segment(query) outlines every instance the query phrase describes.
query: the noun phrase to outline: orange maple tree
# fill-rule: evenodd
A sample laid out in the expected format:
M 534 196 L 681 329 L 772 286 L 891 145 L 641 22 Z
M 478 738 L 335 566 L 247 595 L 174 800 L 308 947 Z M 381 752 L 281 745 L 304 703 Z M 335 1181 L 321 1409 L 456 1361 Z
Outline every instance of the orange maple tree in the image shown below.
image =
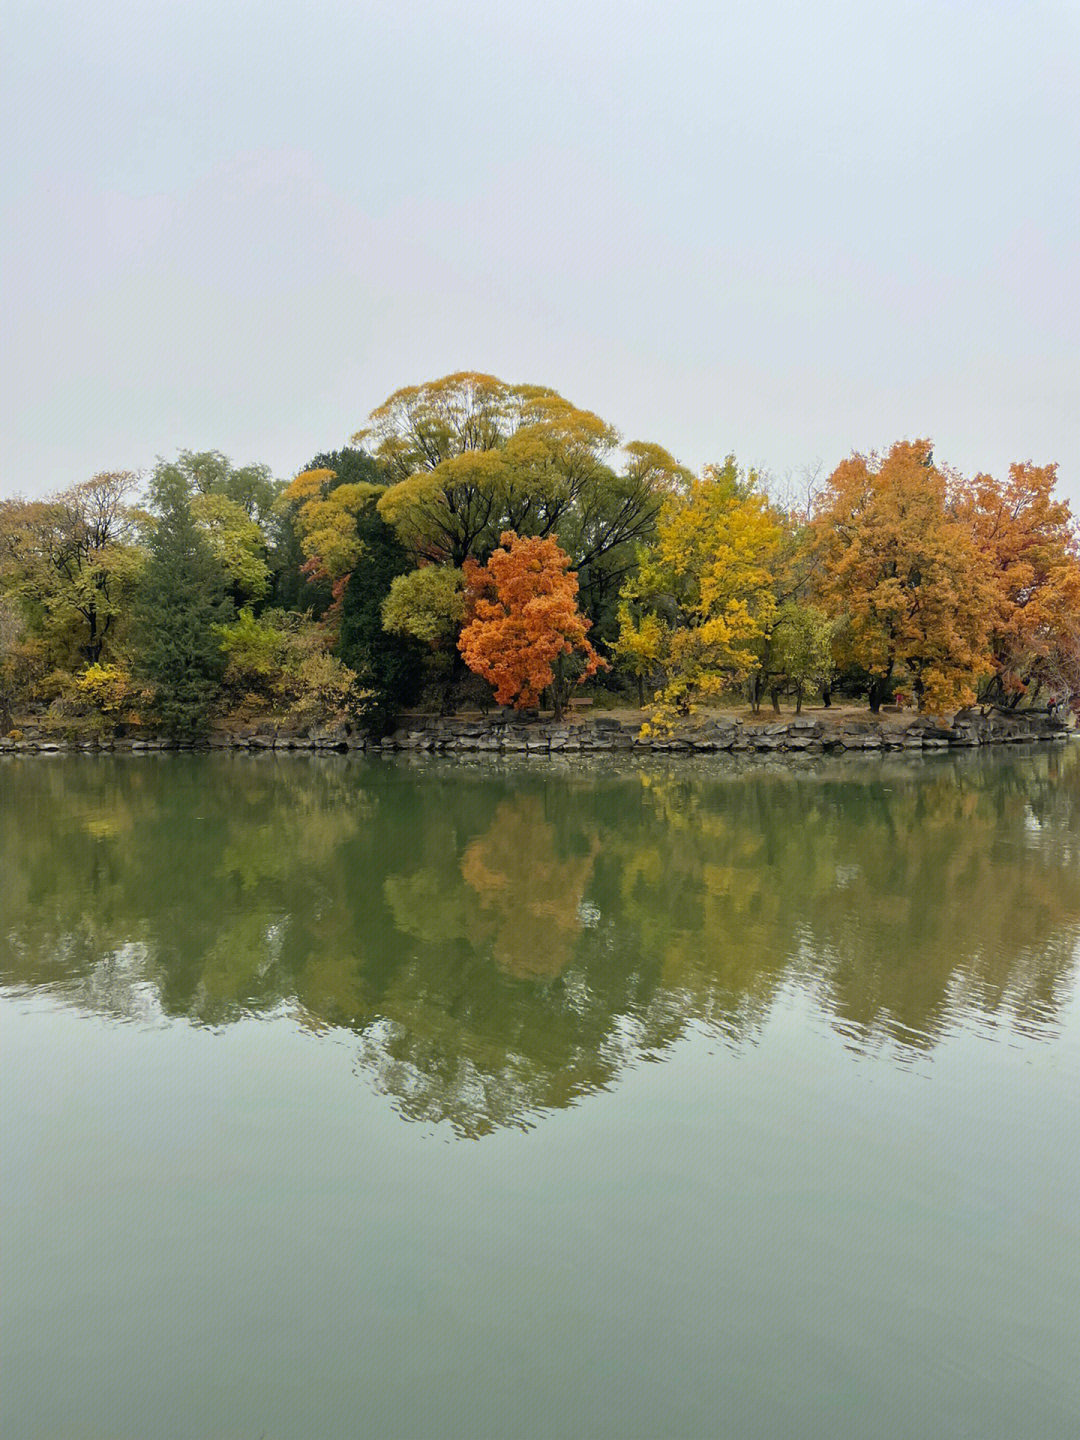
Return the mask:
M 1025 694 L 1031 702 L 1042 688 L 1056 696 L 1080 694 L 1080 545 L 1068 502 L 1055 498 L 1056 465 L 1012 464 L 1007 481 L 1001 482 L 980 473 L 971 484 L 968 503 L 970 522 L 977 545 L 989 558 L 998 597 L 990 638 L 994 671 L 985 698 L 1015 706 Z
M 551 687 L 556 718 L 560 718 L 572 684 L 579 683 L 607 665 L 586 638 L 591 622 L 580 613 L 577 603 L 578 583 L 569 558 L 552 538 L 522 537 L 506 530 L 485 567 L 470 559 L 464 563 L 468 620 L 457 643 L 468 666 L 494 686 L 497 703 L 523 709 L 538 705 L 543 689 Z
M 974 701 L 978 681 L 992 671 L 988 638 L 999 600 L 986 550 L 977 544 L 966 513 L 967 492 L 960 478 L 934 465 L 929 441 L 897 442 L 884 456 L 855 454 L 834 470 L 819 497 L 811 528 L 821 565 L 817 584 L 830 612 L 844 616 L 848 658 L 869 671 L 871 709 L 878 710 L 898 667 L 910 673 L 920 709 L 940 713 Z

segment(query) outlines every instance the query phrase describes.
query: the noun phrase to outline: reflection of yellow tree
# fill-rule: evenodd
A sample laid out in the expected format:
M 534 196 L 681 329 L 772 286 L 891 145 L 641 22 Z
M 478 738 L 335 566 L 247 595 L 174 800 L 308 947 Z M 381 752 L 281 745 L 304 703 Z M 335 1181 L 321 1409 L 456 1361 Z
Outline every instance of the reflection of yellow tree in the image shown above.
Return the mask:
M 513 778 L 436 764 L 419 775 L 391 765 L 225 757 L 42 762 L 17 759 L 2 766 L 0 982 L 50 991 L 87 1010 L 136 1015 L 148 1001 L 172 1015 L 215 1024 L 286 1003 L 309 1026 L 348 1026 L 358 1034 L 364 1065 L 406 1116 L 446 1121 L 471 1136 L 516 1123 L 610 1083 L 635 1055 L 659 1053 L 698 1021 L 739 1037 L 757 1029 L 787 986 L 811 992 L 822 1013 L 855 1042 L 927 1047 L 972 1012 L 1039 1029 L 1056 1014 L 1073 979 L 1080 922 L 1080 747 L 1031 754 L 817 763 L 809 770 L 651 764 L 644 774 L 527 772 Z
M 493 959 L 508 973 L 523 978 L 544 978 L 560 974 L 572 955 L 574 942 L 581 930 L 580 907 L 600 843 L 594 834 L 590 834 L 585 852 L 560 852 L 556 828 L 544 818 L 540 796 L 526 795 L 501 802 L 487 834 L 471 843 L 461 861 L 461 875 L 478 898 L 485 929 L 492 934 Z
M 1001 1011 L 1018 1022 L 1045 1020 L 1059 1006 L 1080 924 L 1080 811 L 1077 807 L 1080 755 L 1042 754 L 1028 758 L 972 755 L 926 767 L 906 761 L 828 764 L 801 779 L 767 770 L 706 783 L 682 770 L 648 774 L 645 793 L 659 823 L 620 830 L 611 842 L 621 859 L 622 918 L 662 960 L 664 986 L 693 996 L 693 1013 L 732 1029 L 766 1014 L 779 987 L 793 981 L 812 986 L 845 1033 L 864 1039 L 880 1035 L 920 1047 L 932 1045 L 961 1010 Z

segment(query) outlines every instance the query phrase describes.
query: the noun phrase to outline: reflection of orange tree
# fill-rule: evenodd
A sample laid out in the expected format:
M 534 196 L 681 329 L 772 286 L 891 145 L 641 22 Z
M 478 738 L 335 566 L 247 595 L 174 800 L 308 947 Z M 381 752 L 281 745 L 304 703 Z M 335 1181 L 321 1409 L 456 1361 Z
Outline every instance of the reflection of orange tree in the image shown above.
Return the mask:
M 1080 920 L 1080 747 L 1018 755 L 823 762 L 800 774 L 652 764 L 644 774 L 501 775 L 433 766 L 420 781 L 399 768 L 230 759 L 6 764 L 0 822 L 0 872 L 4 877 L 0 981 L 60 992 L 70 1004 L 104 1013 L 137 1013 L 149 995 L 169 1014 L 217 1024 L 286 1002 L 311 1026 L 349 1025 L 361 1038 L 363 1064 L 406 1116 L 447 1122 L 471 1136 L 516 1123 L 611 1083 L 634 1055 L 659 1053 L 696 1021 L 738 1037 L 754 1033 L 786 986 L 811 990 L 822 1013 L 858 1042 L 932 1047 L 958 1018 L 978 1012 L 1042 1030 L 1072 985 Z
M 504 971 L 521 978 L 544 978 L 559 974 L 571 957 L 574 943 L 581 930 L 580 907 L 600 844 L 595 832 L 589 835 L 584 852 L 560 851 L 555 827 L 544 819 L 541 798 L 530 794 L 501 802 L 489 831 L 469 845 L 461 861 L 461 875 L 479 900 L 484 932 L 492 934 L 492 956 Z

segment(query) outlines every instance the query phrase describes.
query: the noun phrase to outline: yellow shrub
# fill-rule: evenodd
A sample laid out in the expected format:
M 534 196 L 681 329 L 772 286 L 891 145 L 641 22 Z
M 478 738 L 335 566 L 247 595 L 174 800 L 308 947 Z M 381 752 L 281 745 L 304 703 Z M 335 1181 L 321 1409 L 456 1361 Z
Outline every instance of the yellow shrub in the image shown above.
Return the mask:
M 90 666 L 75 678 L 74 684 L 77 694 L 95 709 L 106 715 L 116 715 L 134 698 L 130 674 L 120 666 L 96 663 Z

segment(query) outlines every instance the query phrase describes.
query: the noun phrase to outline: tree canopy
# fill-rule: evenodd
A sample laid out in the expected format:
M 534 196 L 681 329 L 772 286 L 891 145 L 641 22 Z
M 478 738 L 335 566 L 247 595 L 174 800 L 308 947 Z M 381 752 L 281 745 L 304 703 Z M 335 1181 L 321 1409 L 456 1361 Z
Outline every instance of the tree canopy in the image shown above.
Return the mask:
M 48 727 L 160 724 L 191 735 L 211 724 L 346 724 L 382 734 L 411 706 L 445 713 L 463 705 L 564 706 L 575 681 L 591 681 L 594 695 L 617 705 L 636 698 L 648 725 L 664 728 L 699 709 L 737 698 L 750 706 L 865 696 L 874 710 L 906 691 L 922 711 L 945 714 L 965 705 L 1080 707 L 1080 546 L 1054 465 L 1017 461 L 1004 477 L 962 475 L 936 461 L 928 439 L 844 458 L 812 496 L 797 502 L 731 456 L 693 476 L 658 442 L 623 439 L 610 423 L 545 385 L 510 383 L 483 372 L 458 372 L 392 393 L 345 448 L 320 450 L 288 480 L 258 462 L 238 466 L 218 450 L 181 450 L 147 476 L 106 471 L 45 497 L 0 499 L 0 733 L 32 715 Z
M 465 561 L 468 621 L 461 633 L 459 647 L 468 665 L 492 684 L 497 702 L 523 709 L 538 705 L 542 691 L 551 687 L 556 717 L 560 716 L 573 678 L 579 683 L 607 664 L 586 639 L 590 623 L 577 609 L 577 577 L 569 570 L 570 559 L 551 538 L 521 537 L 507 530 L 483 568 L 473 561 Z M 570 661 L 577 661 L 577 676 L 572 677 Z
M 490 375 L 462 372 L 398 391 L 371 414 L 368 425 L 353 437 L 382 467 L 388 483 L 378 507 L 416 558 L 461 566 L 467 559 L 486 560 L 503 532 L 557 540 L 577 570 L 626 572 L 632 562 L 630 546 L 651 535 L 664 494 L 687 483 L 690 475 L 659 445 L 634 442 L 622 446 L 617 431 L 593 413 L 574 406 L 555 391 L 537 385 L 510 385 Z M 605 590 L 599 575 L 591 583 Z

